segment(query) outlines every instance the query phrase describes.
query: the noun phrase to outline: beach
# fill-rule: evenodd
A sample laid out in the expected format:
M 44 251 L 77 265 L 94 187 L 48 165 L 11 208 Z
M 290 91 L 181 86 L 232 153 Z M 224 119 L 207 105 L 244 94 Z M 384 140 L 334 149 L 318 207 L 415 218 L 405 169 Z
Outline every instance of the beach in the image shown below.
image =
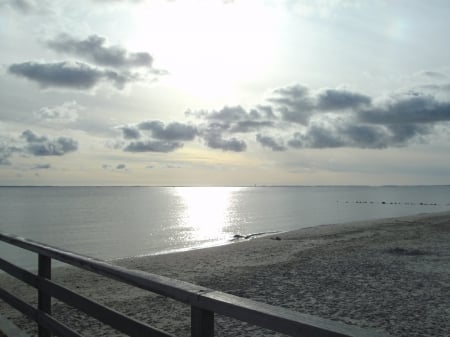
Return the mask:
M 240 240 L 228 245 L 177 253 L 117 260 L 113 263 L 129 268 L 147 271 L 293 310 L 371 329 L 393 336 L 405 337 L 450 336 L 450 213 L 438 213 L 343 224 L 331 224 Z M 63 285 L 126 314 L 179 336 L 189 336 L 190 308 L 183 304 L 73 268 L 60 267 L 53 270 L 53 279 Z M 53 314 L 85 336 L 121 336 L 121 334 L 54 300 Z M 216 336 L 275 336 L 272 332 L 219 316 L 216 322 Z M 36 303 L 36 291 L 2 274 L 0 285 L 32 303 Z M 0 313 L 31 334 L 35 334 L 35 325 L 2 302 L 0 306 Z

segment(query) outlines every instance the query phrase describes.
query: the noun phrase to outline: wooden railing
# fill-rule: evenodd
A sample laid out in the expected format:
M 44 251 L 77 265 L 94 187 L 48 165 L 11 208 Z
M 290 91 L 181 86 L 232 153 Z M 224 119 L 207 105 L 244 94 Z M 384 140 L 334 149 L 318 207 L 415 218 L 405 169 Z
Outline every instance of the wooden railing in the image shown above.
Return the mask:
M 0 288 L 0 298 L 10 305 L 36 321 L 38 325 L 39 337 L 48 337 L 54 334 L 61 336 L 81 336 L 80 334 L 54 318 L 51 313 L 51 298 L 55 298 L 130 336 L 171 336 L 170 334 L 118 312 L 51 281 L 51 259 L 55 259 L 63 262 L 151 292 L 171 298 L 191 306 L 191 337 L 214 337 L 214 314 L 225 315 L 239 320 L 291 336 L 328 337 L 376 337 L 387 336 L 372 331 L 317 317 L 296 312 L 228 294 L 185 282 L 141 271 L 131 270 L 102 261 L 63 250 L 10 234 L 0 233 L 0 240 L 38 254 L 38 274 L 34 274 L 0 258 L 0 269 L 38 290 L 38 307 L 36 308 Z

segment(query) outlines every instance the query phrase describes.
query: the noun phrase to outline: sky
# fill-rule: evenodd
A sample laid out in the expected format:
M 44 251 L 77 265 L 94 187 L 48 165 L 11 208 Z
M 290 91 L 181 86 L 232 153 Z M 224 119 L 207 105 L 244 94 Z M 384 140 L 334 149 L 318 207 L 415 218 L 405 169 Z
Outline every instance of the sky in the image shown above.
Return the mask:
M 310 185 L 419 185 L 450 184 L 450 46 L 448 42 L 450 3 L 446 0 L 376 0 L 370 1 L 332 0 L 47 0 L 0 0 L 0 185 L 112 185 L 197 186 Z

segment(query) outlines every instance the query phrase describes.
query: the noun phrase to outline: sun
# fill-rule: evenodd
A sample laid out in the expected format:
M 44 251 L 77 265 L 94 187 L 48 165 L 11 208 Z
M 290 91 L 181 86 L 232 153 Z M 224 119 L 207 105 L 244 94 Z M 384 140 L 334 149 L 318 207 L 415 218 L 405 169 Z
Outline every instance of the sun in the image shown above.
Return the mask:
M 133 29 L 130 33 L 130 42 L 135 48 L 147 50 L 153 54 L 159 66 L 168 70 L 170 83 L 194 95 L 214 97 L 231 96 L 243 81 L 257 80 L 272 63 L 274 49 L 267 47 L 274 44 L 277 17 L 263 2 L 250 0 L 227 3 L 219 0 L 184 0 L 177 1 L 148 2 L 136 9 Z

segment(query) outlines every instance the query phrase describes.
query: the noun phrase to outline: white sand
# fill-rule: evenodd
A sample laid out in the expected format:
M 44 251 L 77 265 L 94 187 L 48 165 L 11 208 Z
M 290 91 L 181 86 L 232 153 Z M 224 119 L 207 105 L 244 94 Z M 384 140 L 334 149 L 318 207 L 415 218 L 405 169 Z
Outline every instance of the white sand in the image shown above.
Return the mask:
M 321 226 L 258 238 L 229 245 L 186 252 L 121 260 L 114 263 L 130 268 L 148 271 L 294 310 L 385 332 L 393 336 L 424 337 L 429 336 L 450 337 L 450 213 L 444 213 L 347 224 Z M 180 336 L 189 336 L 189 307 L 156 295 L 126 286 L 89 273 L 69 268 L 59 268 L 54 273 L 54 280 L 66 286 L 129 315 Z M 116 332 L 54 300 L 54 314 L 86 336 L 122 336 Z M 273 336 L 271 332 L 218 316 L 216 320 L 216 336 Z M 0 286 L 10 289 L 32 303 L 36 302 L 36 291 L 8 278 L 1 277 Z M 35 333 L 35 326 L 4 303 L 0 303 L 0 313 L 31 333 Z

